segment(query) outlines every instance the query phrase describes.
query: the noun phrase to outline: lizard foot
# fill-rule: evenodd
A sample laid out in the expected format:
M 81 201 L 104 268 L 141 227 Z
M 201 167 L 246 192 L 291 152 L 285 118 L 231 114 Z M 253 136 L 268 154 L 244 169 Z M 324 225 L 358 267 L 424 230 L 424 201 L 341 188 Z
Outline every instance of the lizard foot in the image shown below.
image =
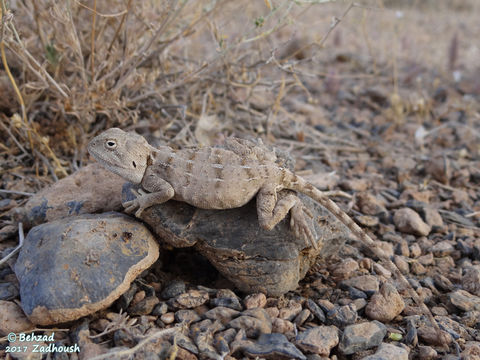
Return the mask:
M 140 217 L 142 213 L 145 209 L 148 206 L 145 206 L 144 202 L 145 196 L 148 194 L 142 189 L 138 189 L 138 191 L 134 189 L 131 189 L 131 191 L 136 197 L 136 199 L 129 201 L 128 201 L 123 204 L 125 208 L 125 212 L 129 214 L 136 210 L 135 215 L 136 217 Z
M 317 237 L 315 231 L 313 227 L 306 218 L 306 216 L 312 219 L 313 215 L 311 211 L 302 204 L 304 203 L 298 203 L 290 209 L 290 225 L 296 237 L 305 239 L 310 245 L 316 249 L 318 248 L 316 238 Z

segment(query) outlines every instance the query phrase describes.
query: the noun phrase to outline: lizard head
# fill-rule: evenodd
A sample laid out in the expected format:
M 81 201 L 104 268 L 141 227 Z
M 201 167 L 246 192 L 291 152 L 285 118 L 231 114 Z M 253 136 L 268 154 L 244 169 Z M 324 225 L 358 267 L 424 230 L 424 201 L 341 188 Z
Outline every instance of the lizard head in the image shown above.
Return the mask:
M 152 148 L 145 139 L 141 136 L 132 132 L 126 132 L 117 128 L 111 128 L 92 139 L 88 145 L 88 151 L 98 162 L 108 170 L 122 177 L 129 182 L 136 184 L 140 184 L 142 180 L 152 153 Z

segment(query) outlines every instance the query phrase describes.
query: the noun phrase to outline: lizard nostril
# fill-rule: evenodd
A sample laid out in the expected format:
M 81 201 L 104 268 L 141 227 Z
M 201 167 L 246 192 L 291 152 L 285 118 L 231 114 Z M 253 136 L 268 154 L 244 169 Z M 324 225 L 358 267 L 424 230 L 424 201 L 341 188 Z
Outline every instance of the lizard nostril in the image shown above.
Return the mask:
M 132 161 L 132 164 L 135 169 L 137 167 L 135 161 Z

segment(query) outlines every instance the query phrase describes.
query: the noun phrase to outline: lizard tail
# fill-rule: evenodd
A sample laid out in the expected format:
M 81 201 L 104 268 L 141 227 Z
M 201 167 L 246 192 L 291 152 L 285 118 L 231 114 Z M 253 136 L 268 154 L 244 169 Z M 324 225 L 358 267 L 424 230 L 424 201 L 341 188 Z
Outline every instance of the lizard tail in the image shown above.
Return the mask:
M 360 228 L 342 209 L 326 195 L 304 179 L 292 173 L 285 180 L 288 185 L 287 188 L 304 194 L 310 197 L 319 203 L 335 216 L 343 224 L 362 242 L 371 249 L 378 258 L 385 262 L 389 269 L 408 291 L 410 296 L 426 315 L 439 336 L 443 335 L 431 312 L 413 289 L 411 285 L 397 267 L 384 252 L 365 231 Z M 447 335 L 446 333 L 443 337 Z

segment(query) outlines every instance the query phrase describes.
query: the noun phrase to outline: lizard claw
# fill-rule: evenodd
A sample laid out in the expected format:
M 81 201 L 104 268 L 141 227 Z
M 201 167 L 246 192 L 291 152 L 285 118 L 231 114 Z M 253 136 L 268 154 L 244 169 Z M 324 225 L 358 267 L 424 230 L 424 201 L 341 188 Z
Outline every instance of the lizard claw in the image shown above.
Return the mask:
M 134 189 L 131 189 L 131 191 L 136 197 L 136 199 L 122 203 L 125 209 L 123 210 L 127 213 L 130 214 L 137 209 L 138 210 L 134 213 L 136 217 L 140 217 L 145 208 L 141 205 L 141 201 L 140 200 L 143 196 L 147 194 L 143 189 L 138 189 L 138 191 Z
M 305 239 L 308 244 L 317 250 L 318 248 L 315 231 L 312 225 L 308 223 L 307 219 L 305 217 L 306 214 L 311 220 L 313 217 L 313 213 L 302 204 L 299 204 L 292 207 L 291 212 L 290 225 L 296 237 Z

